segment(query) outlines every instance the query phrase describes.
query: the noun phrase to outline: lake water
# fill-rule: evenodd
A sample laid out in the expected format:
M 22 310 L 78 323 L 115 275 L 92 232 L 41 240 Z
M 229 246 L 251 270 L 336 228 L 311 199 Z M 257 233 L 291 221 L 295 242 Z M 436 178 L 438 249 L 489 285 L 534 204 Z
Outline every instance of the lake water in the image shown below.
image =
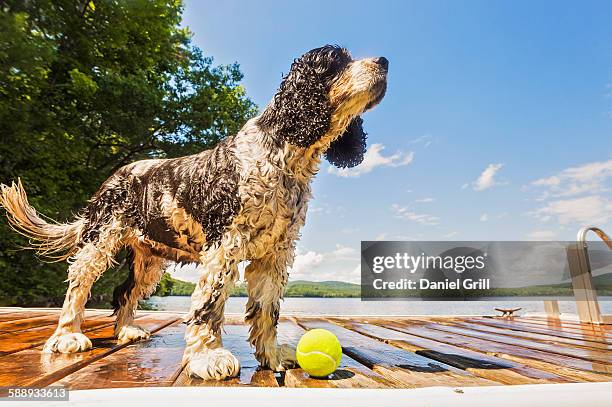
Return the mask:
M 494 308 L 513 308 L 522 307 L 521 313 L 528 312 L 543 312 L 543 301 L 518 301 L 506 298 L 501 298 L 497 300 L 481 301 L 445 301 L 441 302 L 429 301 L 362 301 L 358 298 L 285 298 L 281 305 L 281 315 L 486 315 L 495 314 Z M 181 297 L 177 296 L 161 297 L 154 296 L 147 300 L 147 305 L 157 310 L 178 311 L 188 311 L 191 297 Z M 226 304 L 226 313 L 244 314 L 247 297 L 230 297 Z M 612 297 L 600 298 L 600 306 L 603 314 L 612 314 Z M 562 313 L 576 313 L 575 301 L 560 301 L 560 308 Z

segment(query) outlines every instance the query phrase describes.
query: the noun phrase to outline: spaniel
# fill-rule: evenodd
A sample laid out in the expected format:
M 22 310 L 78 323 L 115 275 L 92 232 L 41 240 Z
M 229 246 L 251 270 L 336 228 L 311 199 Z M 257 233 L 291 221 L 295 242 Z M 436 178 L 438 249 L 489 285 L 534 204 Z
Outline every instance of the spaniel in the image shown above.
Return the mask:
M 0 203 L 7 211 L 10 225 L 31 239 L 31 246 L 41 254 L 68 261 L 68 288 L 56 331 L 45 343 L 44 352 L 74 353 L 91 349 L 92 343 L 80 330 L 84 309 L 94 282 L 111 266 L 120 249 L 127 249 L 130 268 L 128 279 L 113 294 L 116 318 L 115 333 L 120 343 L 149 338 L 149 332 L 133 323 L 138 301 L 152 293 L 169 263 L 197 263 L 202 273 L 192 297 L 190 310 L 186 318 L 186 346 L 183 363 L 189 375 L 206 379 L 222 379 L 239 374 L 239 363 L 236 357 L 222 346 L 221 330 L 224 318 L 224 305 L 233 283 L 239 278 L 238 262 L 250 261 L 245 273 L 248 291 L 246 322 L 250 325 L 249 340 L 261 365 L 279 372 L 295 364 L 295 349 L 277 343 L 277 325 L 283 292 L 294 257 L 295 245 L 305 220 L 311 193 L 310 185 L 324 157 L 333 165 L 343 168 L 357 166 L 363 159 L 367 143 L 360 115 L 380 102 L 386 92 L 388 60 L 383 57 L 354 60 L 345 48 L 327 45 L 308 52 L 294 61 L 273 99 L 260 116 L 250 119 L 236 135 L 227 138 L 211 149 L 186 157 L 137 161 L 120 169 L 104 182 L 77 217 L 71 223 L 61 224 L 43 219 L 29 203 L 21 182 L 1 186 Z

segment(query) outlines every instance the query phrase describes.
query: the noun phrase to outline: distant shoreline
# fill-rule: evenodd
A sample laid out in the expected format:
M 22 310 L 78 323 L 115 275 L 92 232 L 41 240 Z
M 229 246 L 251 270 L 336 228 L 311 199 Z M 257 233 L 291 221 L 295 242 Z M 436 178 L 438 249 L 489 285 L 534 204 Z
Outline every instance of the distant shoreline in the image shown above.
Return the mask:
M 284 294 L 284 298 L 362 298 L 361 284 L 336 281 L 324 281 L 318 282 L 298 280 L 289 282 Z M 510 297 L 538 298 L 558 296 L 572 299 L 574 295 L 570 283 L 547 286 L 537 286 L 514 288 L 499 288 L 484 290 L 472 293 L 471 297 Z M 155 295 L 162 297 L 169 296 L 191 296 L 196 284 L 175 279 L 166 274 Z M 403 297 L 413 297 L 434 298 L 439 297 L 434 293 L 423 293 L 419 291 L 371 292 L 366 290 L 363 297 L 373 299 L 377 298 L 382 300 Z M 598 295 L 603 296 L 612 296 L 612 286 L 609 275 L 595 277 L 594 281 L 599 282 Z M 246 285 L 239 284 L 230 291 L 230 297 L 248 297 Z M 457 298 L 465 297 L 464 293 L 457 292 Z M 447 291 L 441 298 L 446 297 L 450 298 Z
M 298 280 L 288 282 L 285 292 L 284 297 L 289 298 L 359 298 L 361 295 L 361 287 L 359 284 L 335 281 L 327 281 L 317 282 Z M 191 296 L 196 284 L 172 278 L 169 274 L 165 274 L 155 294 L 153 294 L 161 297 L 170 296 Z M 230 291 L 230 297 L 247 297 L 247 287 L 243 284 L 239 284 Z

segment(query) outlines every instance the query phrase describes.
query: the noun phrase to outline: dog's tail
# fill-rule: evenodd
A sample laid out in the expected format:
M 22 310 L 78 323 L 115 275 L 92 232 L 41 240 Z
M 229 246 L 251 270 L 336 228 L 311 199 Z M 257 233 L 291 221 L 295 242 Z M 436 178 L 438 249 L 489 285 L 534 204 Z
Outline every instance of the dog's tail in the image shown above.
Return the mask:
M 20 179 L 17 183 L 13 182 L 11 186 L 0 184 L 0 205 L 6 209 L 10 226 L 19 233 L 31 239 L 29 248 L 34 249 L 41 255 L 46 257 L 53 261 L 59 261 L 67 259 L 75 252 L 85 227 L 85 220 L 79 217 L 73 223 L 61 224 L 49 219 L 45 221 L 29 203 Z

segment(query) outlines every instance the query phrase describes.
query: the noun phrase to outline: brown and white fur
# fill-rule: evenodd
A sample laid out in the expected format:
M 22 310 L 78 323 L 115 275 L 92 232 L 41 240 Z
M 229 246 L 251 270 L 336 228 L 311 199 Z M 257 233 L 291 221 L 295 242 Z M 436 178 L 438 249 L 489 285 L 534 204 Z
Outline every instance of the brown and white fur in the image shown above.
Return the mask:
M 224 379 L 238 374 L 239 362 L 222 344 L 221 332 L 225 302 L 230 287 L 239 277 L 238 262 L 250 260 L 245 273 L 248 290 L 246 320 L 250 325 L 249 340 L 261 365 L 279 371 L 294 365 L 294 349 L 277 343 L 276 329 L 283 292 L 294 257 L 295 243 L 299 238 L 311 196 L 310 184 L 319 167 L 323 155 L 335 166 L 346 167 L 354 166 L 362 162 L 366 144 L 360 114 L 376 105 L 385 96 L 388 62 L 385 58 L 352 59 L 347 50 L 336 46 L 325 46 L 313 50 L 296 59 L 274 98 L 261 115 L 248 121 L 239 133 L 222 141 L 215 148 L 187 157 L 138 161 L 120 169 L 105 181 L 76 219 L 72 223 L 60 224 L 46 221 L 29 205 L 21 182 L 1 186 L 0 203 L 7 211 L 10 223 L 16 230 L 32 239 L 32 246 L 44 255 L 69 260 L 68 288 L 57 329 L 44 346 L 44 352 L 74 353 L 91 349 L 92 343 L 80 330 L 85 304 L 95 281 L 113 264 L 115 256 L 123 248 L 127 249 L 131 265 L 129 279 L 115 290 L 116 336 L 121 343 L 148 338 L 150 333 L 132 323 L 138 300 L 152 294 L 168 263 L 198 263 L 202 273 L 192 297 L 191 308 L 187 317 L 186 345 L 183 362 L 190 375 L 207 379 Z

